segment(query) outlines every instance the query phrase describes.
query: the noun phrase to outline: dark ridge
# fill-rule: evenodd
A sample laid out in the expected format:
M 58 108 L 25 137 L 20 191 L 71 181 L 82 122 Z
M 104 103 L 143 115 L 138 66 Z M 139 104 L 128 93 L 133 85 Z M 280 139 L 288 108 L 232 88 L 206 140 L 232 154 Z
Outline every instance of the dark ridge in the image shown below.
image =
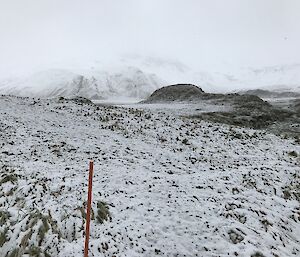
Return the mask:
M 90 99 L 83 97 L 78 96 L 73 98 L 72 98 L 69 100 L 76 102 L 78 104 L 83 104 L 94 105 L 94 104 Z
M 239 94 L 243 95 L 245 94 L 254 95 L 258 96 L 262 98 L 281 98 L 296 97 L 300 97 L 300 93 L 293 92 L 287 91 L 289 92 L 280 92 L 267 90 L 259 89 L 256 89 L 252 90 L 240 91 Z
M 186 117 L 220 123 L 243 127 L 248 127 L 256 129 L 268 129 L 276 133 L 287 132 L 291 135 L 299 135 L 299 126 L 295 126 L 295 124 L 300 124 L 299 117 L 300 119 L 299 113 L 300 105 L 299 101 L 294 101 L 292 110 L 287 110 L 274 106 L 268 102 L 253 94 L 221 94 L 205 93 L 201 88 L 191 84 L 178 84 L 164 87 L 157 90 L 146 100 L 142 103 L 164 103 L 183 102 L 196 104 L 207 103 L 231 107 L 227 110 L 214 112 L 200 112 L 196 114 L 186 115 Z
M 171 85 L 160 88 L 153 92 L 148 99 L 147 99 L 143 102 L 146 103 L 165 102 L 176 101 L 189 101 L 197 98 L 204 95 L 205 93 L 201 88 L 195 85 L 191 84 L 174 84 L 176 85 Z

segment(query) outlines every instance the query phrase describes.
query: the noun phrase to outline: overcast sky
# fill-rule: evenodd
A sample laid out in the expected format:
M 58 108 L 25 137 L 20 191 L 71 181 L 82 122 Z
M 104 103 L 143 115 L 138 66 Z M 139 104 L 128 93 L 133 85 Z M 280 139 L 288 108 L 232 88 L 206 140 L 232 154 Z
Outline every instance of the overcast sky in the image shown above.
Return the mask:
M 300 63 L 300 0 L 294 0 L 117 0 L 0 0 L 0 76 L 10 75 L 16 72 L 25 71 L 52 66 L 56 63 L 69 63 L 73 60 L 80 60 L 83 66 L 87 60 L 97 60 L 113 58 L 120 55 L 134 53 L 147 56 L 154 56 L 178 60 L 196 69 L 209 70 L 227 68 L 233 66 L 239 67 L 252 66 L 260 67 L 270 65 Z

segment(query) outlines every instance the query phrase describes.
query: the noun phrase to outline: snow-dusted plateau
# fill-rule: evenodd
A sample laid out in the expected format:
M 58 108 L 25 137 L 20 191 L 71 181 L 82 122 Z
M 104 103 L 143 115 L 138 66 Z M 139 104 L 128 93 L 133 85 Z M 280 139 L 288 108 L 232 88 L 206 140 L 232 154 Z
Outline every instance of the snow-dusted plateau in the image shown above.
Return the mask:
M 96 105 L 84 99 L 67 100 L 63 98 L 43 99 L 8 96 L 0 96 L 0 257 L 26 256 L 57 257 L 75 257 L 83 255 L 88 173 L 88 162 L 91 158 L 95 163 L 93 194 L 90 251 L 90 256 L 128 257 L 157 256 L 188 257 L 203 256 L 288 257 L 300 255 L 300 197 L 299 192 L 300 180 L 299 139 L 273 135 L 264 130 L 256 130 L 208 122 L 195 118 L 182 116 L 173 107 L 153 104 L 154 108 L 145 108 L 145 104 L 129 106 Z

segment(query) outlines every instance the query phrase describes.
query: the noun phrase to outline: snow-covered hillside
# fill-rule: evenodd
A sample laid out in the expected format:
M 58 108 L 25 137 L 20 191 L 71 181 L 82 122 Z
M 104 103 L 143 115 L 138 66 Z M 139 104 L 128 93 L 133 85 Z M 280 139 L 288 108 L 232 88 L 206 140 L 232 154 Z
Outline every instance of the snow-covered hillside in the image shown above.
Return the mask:
M 187 66 L 179 61 L 148 57 L 133 56 L 113 61 L 108 65 L 103 62 L 92 62 L 85 66 L 82 64 L 71 64 L 67 70 L 63 64 L 54 69 L 40 71 L 28 76 L 23 76 L 18 79 L 11 78 L 0 81 L 0 93 L 22 96 L 31 96 L 47 98 L 62 96 L 67 97 L 81 96 L 93 99 L 108 99 L 116 97 L 128 97 L 142 99 L 146 98 L 155 90 L 163 86 L 174 84 L 183 83 L 194 84 L 199 86 L 207 92 L 236 92 L 242 89 L 264 89 L 281 92 L 285 91 L 300 92 L 300 65 L 277 66 L 258 69 L 249 68 L 237 69 L 228 69 L 222 72 L 201 70 L 200 68 L 192 68 Z
M 273 66 L 260 69 L 250 69 L 246 75 L 245 73 L 243 81 L 245 81 L 249 88 L 258 88 L 280 92 L 300 92 L 300 64 L 293 64 L 295 65 L 277 66 Z
M 218 70 L 208 69 L 202 66 L 191 67 L 179 61 L 171 60 L 160 58 L 135 56 L 126 58 L 123 58 L 121 62 L 124 66 L 130 64 L 145 71 L 154 73 L 165 80 L 168 84 L 187 83 L 196 84 L 202 88 L 207 92 L 229 91 L 244 88 L 264 88 L 281 92 L 284 91 L 289 91 L 300 92 L 300 64 L 269 66 L 257 68 L 249 67 L 232 67 L 229 65 Z
M 234 70 L 226 72 L 197 72 L 193 74 L 193 81 L 204 88 L 207 92 L 214 91 L 224 91 L 228 92 L 253 89 L 261 89 L 273 91 L 278 92 L 300 92 L 300 64 L 293 65 L 279 66 L 274 66 L 257 69 L 250 68 L 246 68 Z
M 79 96 L 91 99 L 102 99 L 119 96 L 138 98 L 144 98 L 151 94 L 156 89 L 163 85 L 163 81 L 154 74 L 146 73 L 137 68 L 131 67 L 123 67 L 117 70 L 115 69 L 108 71 L 96 70 L 91 70 L 87 71 L 83 70 L 79 73 L 63 69 L 46 70 L 41 72 L 35 73 L 33 75 L 15 80 L 3 81 L 0 85 L 0 93 L 21 96 L 31 96 L 45 98 L 50 98 L 62 96 L 69 98 Z
M 0 104 L 0 256 L 29 256 L 76 257 L 83 255 L 85 215 L 85 203 L 87 195 L 87 176 L 88 160 L 92 158 L 95 162 L 93 201 L 93 216 L 91 228 L 90 256 L 126 256 L 130 257 L 175 256 L 244 256 L 287 257 L 300 255 L 299 160 L 300 146 L 293 140 L 284 139 L 264 132 L 207 123 L 196 119 L 183 118 L 170 114 L 168 110 L 140 110 L 129 108 L 97 106 L 69 100 L 41 100 L 1 96 Z

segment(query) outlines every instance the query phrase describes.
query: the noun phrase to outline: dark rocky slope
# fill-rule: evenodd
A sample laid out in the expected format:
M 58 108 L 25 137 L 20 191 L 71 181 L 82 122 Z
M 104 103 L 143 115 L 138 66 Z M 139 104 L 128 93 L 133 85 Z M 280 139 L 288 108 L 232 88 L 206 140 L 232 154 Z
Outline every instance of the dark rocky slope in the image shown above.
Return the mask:
M 172 85 L 163 87 L 153 92 L 148 99 L 143 102 L 148 103 L 167 102 L 174 101 L 186 101 L 193 100 L 198 97 L 202 97 L 204 93 L 204 91 L 200 88 L 192 84 L 175 84 L 177 85 Z
M 276 133 L 288 133 L 289 135 L 298 136 L 300 135 L 300 121 L 299 104 L 295 102 L 294 107 L 289 110 L 274 106 L 258 97 L 259 96 L 244 94 L 245 95 L 235 94 L 216 94 L 206 93 L 200 88 L 194 85 L 188 84 L 179 84 L 161 88 L 157 90 L 147 99 L 142 103 L 171 103 L 182 102 L 194 104 L 203 104 L 208 102 L 218 105 L 230 106 L 227 111 L 209 112 L 201 112 L 192 115 L 188 115 L 189 118 L 201 119 L 219 123 L 223 123 L 237 126 L 254 128 L 255 129 L 269 129 Z
M 239 94 L 244 95 L 246 94 L 255 95 L 262 98 L 286 98 L 293 97 L 291 98 L 299 97 L 300 99 L 300 93 L 288 91 L 286 92 L 280 92 L 267 90 L 259 89 L 253 89 L 255 90 L 250 90 L 242 91 L 238 92 Z

